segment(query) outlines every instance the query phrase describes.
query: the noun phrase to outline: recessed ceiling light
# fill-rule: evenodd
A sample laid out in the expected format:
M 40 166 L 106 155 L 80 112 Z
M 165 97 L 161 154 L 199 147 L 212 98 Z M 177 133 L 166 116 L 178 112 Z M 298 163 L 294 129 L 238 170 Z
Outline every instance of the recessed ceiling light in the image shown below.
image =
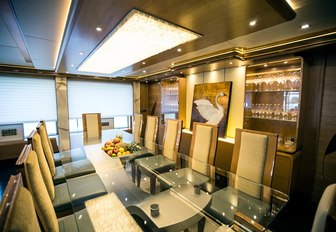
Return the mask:
M 267 67 L 269 65 L 265 64 L 264 63 L 264 67 Z
M 182 70 L 180 73 L 181 74 L 183 74 Z
M 97 31 L 99 32 L 103 30 L 102 29 L 101 27 L 97 27 L 96 30 Z
M 143 70 L 143 73 L 146 73 L 146 70 Z
M 158 79 L 155 79 L 155 81 L 158 81 Z
M 251 26 L 255 26 L 257 21 L 255 20 L 253 20 L 249 22 L 250 27 Z
M 172 72 L 176 70 L 172 69 L 171 72 L 172 70 Z
M 177 51 L 180 52 L 183 50 L 180 48 L 178 48 Z
M 232 62 L 228 63 L 231 65 L 234 63 Z
M 284 60 L 284 64 L 287 64 L 289 62 L 285 61 Z
M 174 66 L 175 65 L 173 61 L 171 64 L 171 66 Z
M 148 81 L 145 82 L 148 83 Z
M 147 62 L 142 62 L 143 65 L 147 64 L 145 63 Z
M 303 26 L 302 24 L 300 28 L 303 29 L 307 29 L 311 26 L 308 24 L 303 24 Z
M 81 55 L 82 55 L 85 53 L 83 52 L 78 53 Z
M 185 43 L 201 37 L 200 35 L 181 27 L 134 9 L 124 18 L 97 48 L 82 64 L 78 69 L 79 71 L 90 72 L 108 73 L 109 74 L 131 65 L 152 56 Z

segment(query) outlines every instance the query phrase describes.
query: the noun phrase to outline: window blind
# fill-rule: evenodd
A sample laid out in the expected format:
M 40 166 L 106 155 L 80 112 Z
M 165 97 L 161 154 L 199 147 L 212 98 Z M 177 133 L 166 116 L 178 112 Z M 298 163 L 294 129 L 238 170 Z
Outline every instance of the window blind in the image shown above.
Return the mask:
M 68 80 L 68 99 L 69 117 L 70 119 L 81 118 L 83 113 L 101 113 L 102 118 L 107 118 L 119 116 L 124 116 L 133 115 L 133 88 L 131 83 L 120 83 L 99 81 L 77 80 Z
M 33 77 L 22 77 L 7 75 L 0 75 L 0 124 L 20 123 L 27 122 L 37 122 L 41 120 L 52 121 L 57 121 L 56 95 L 55 80 L 51 78 Z

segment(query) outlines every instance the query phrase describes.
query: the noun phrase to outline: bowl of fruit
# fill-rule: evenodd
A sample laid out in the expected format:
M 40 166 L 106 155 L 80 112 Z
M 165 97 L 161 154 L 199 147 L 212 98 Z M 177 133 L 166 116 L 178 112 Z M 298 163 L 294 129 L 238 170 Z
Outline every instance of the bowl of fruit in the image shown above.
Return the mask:
M 134 142 L 128 143 L 122 141 L 123 137 L 121 133 L 114 138 L 110 140 L 106 141 L 104 145 L 101 149 L 110 156 L 113 157 L 117 157 L 129 155 L 136 151 L 139 151 L 141 148 L 138 143 Z

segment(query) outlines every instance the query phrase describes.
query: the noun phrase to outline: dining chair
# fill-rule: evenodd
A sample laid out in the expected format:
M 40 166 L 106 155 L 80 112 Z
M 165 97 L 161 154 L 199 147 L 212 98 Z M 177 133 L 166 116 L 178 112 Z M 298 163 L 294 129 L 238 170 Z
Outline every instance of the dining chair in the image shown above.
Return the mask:
M 193 131 L 190 149 L 189 153 L 189 157 L 187 161 L 187 167 L 179 169 L 173 171 L 160 174 L 159 179 L 161 191 L 169 187 L 176 185 L 188 183 L 192 183 L 196 185 L 199 185 L 204 183 L 214 176 L 213 170 L 211 167 L 214 165 L 218 139 L 218 126 L 204 123 L 193 122 Z
M 258 131 L 236 128 L 235 141 L 232 158 L 230 172 L 235 174 L 232 180 L 231 185 L 237 189 L 253 196 L 259 197 L 261 193 L 261 189 L 250 183 L 254 182 L 259 183 L 265 186 L 271 187 L 273 170 L 277 148 L 277 140 L 278 136 L 277 134 Z
M 31 192 L 26 188 L 22 186 L 22 178 L 21 174 L 11 176 L 6 187 L 4 195 L 5 196 L 2 200 L 0 207 L 0 231 L 6 232 L 11 231 L 21 232 L 34 231 L 48 231 L 53 232 L 64 231 L 85 231 L 94 231 L 93 227 L 86 209 L 81 210 L 75 214 L 72 214 L 61 218 L 57 218 L 50 199 L 44 196 L 48 195 L 45 186 L 41 185 L 36 186 L 36 191 Z M 74 217 L 81 218 L 76 220 Z
M 46 122 L 42 120 L 37 126 L 36 129 L 39 134 L 40 134 L 42 142 L 44 152 L 51 155 L 50 156 L 54 161 L 55 165 L 58 166 L 62 165 L 62 164 L 75 161 L 82 160 L 87 158 L 84 151 L 82 149 L 78 148 L 62 151 L 57 152 L 55 153 L 50 139 L 48 135 L 47 129 Z
M 95 173 L 96 171 L 91 161 L 87 159 L 66 163 L 61 166 L 56 167 L 53 161 L 53 157 L 50 151 L 47 153 L 44 152 L 41 137 L 34 129 L 30 134 L 27 139 L 29 144 L 32 144 L 32 148 L 38 154 L 39 158 L 39 163 L 42 170 L 45 165 L 41 166 L 41 162 L 46 160 L 48 165 L 46 166 L 50 171 L 54 184 L 58 184 L 63 183 L 68 179 L 89 174 L 91 173 Z
M 83 129 L 84 137 L 89 138 L 87 139 L 94 138 L 99 138 L 101 137 L 102 129 L 101 118 L 101 114 L 99 113 L 83 113 L 82 116 Z
M 151 194 L 155 194 L 156 178 L 157 174 L 166 172 L 170 170 L 174 170 L 176 166 L 177 160 L 177 156 L 180 142 L 181 138 L 182 128 L 182 120 L 168 119 L 167 118 L 163 140 L 162 151 L 162 156 L 160 155 L 137 159 L 135 162 L 137 173 L 137 184 L 140 188 L 141 173 L 145 173 L 145 175 L 149 176 L 150 180 L 150 190 Z
M 156 141 L 158 130 L 159 117 L 158 116 L 154 116 L 148 115 L 146 121 L 145 137 L 144 138 L 143 147 L 142 151 L 135 153 L 132 158 L 130 158 L 128 162 L 130 163 L 131 167 L 131 169 L 132 181 L 135 182 L 135 177 L 136 171 L 135 160 L 141 158 L 148 157 L 153 155 L 156 154 Z
M 269 204 L 271 200 L 271 190 L 272 176 L 276 153 L 277 147 L 277 134 L 237 128 L 236 130 L 234 147 L 230 170 L 230 175 L 228 178 L 228 186 L 213 193 L 212 192 L 213 199 L 211 204 L 207 209 L 208 212 L 216 217 L 221 219 L 223 223 L 228 223 L 233 222 L 236 212 L 245 210 L 246 206 L 243 202 L 256 201 L 263 206 L 259 208 L 260 213 L 267 213 L 270 209 Z M 255 225 L 257 225 L 259 221 L 255 220 Z
M 53 207 L 58 215 L 66 215 L 73 211 L 73 207 L 79 209 L 83 207 L 84 201 L 107 193 L 106 189 L 99 176 L 95 173 L 67 180 L 66 183 L 55 185 L 53 185 L 53 181 L 44 156 L 40 154 L 38 155 L 32 148 L 32 146 L 27 144 L 23 149 L 16 163 L 17 172 L 22 173 L 24 181 L 23 182 L 31 192 L 36 191 L 37 197 L 40 190 L 36 189 L 39 186 L 46 186 L 48 197 L 52 202 Z M 38 159 L 42 159 L 41 164 L 41 168 Z M 43 195 L 44 198 L 47 195 Z
M 134 141 L 140 144 L 141 142 L 141 134 L 143 121 L 143 117 L 142 114 L 135 114 L 134 116 L 134 120 L 133 133 Z
M 21 174 L 10 177 L 7 185 L 4 192 L 2 200 L 0 206 L 0 231 L 6 232 L 9 231 L 16 231 L 20 232 L 31 231 L 41 231 L 37 217 L 35 212 L 34 203 L 32 197 L 30 193 L 27 189 L 22 186 L 21 179 Z
M 336 184 L 331 184 L 325 189 L 319 202 L 315 215 L 312 227 L 312 232 L 327 231 L 333 231 L 331 230 L 327 230 L 329 229 L 327 221 L 328 217 L 332 216 L 333 214 L 335 218 L 336 208 Z

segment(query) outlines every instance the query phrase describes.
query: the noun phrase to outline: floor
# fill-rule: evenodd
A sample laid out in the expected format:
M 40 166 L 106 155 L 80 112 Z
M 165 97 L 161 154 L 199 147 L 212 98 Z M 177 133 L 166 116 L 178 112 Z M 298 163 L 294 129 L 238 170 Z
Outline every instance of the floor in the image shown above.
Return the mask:
M 270 229 L 275 232 L 292 232 L 290 231 L 303 232 L 310 231 L 314 217 L 317 205 L 311 202 L 300 195 L 293 195 L 290 201 L 282 211 L 279 216 L 277 220 L 273 222 Z M 15 160 L 6 160 L 4 161 L 0 161 L 0 200 L 1 200 L 6 186 L 9 179 L 10 175 L 15 175 Z M 142 187 L 145 191 L 149 191 L 149 179 L 144 176 L 145 180 L 141 182 Z

